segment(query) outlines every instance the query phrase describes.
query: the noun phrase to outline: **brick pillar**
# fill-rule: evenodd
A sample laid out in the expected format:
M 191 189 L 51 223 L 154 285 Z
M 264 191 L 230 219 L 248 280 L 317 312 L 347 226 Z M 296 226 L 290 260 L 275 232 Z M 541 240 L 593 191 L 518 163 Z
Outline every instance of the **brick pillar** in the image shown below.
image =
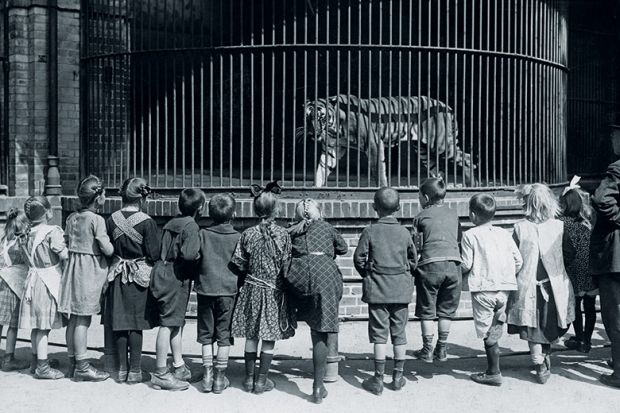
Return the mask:
M 49 140 L 48 127 L 49 102 L 48 87 L 48 3 L 44 0 L 10 0 L 8 6 L 9 46 L 8 50 L 9 72 L 9 117 L 8 121 L 9 139 L 9 194 L 17 196 L 35 195 L 44 193 Z M 73 191 L 79 174 L 79 4 L 79 0 L 58 0 L 58 128 L 59 134 L 58 145 L 61 179 L 64 191 Z

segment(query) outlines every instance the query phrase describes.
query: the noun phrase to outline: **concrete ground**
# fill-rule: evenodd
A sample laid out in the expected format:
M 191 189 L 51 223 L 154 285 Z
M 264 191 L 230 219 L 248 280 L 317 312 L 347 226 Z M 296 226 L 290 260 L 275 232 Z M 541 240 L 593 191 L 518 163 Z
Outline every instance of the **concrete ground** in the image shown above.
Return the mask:
M 546 386 L 536 383 L 526 344 L 515 336 L 504 336 L 501 342 L 504 385 L 498 388 L 478 385 L 469 379 L 469 374 L 486 368 L 482 342 L 476 338 L 472 320 L 455 321 L 449 340 L 450 359 L 444 363 L 425 364 L 414 359 L 408 360 L 405 369 L 408 382 L 404 389 L 397 393 L 386 388 L 382 396 L 371 395 L 361 388 L 361 381 L 372 373 L 372 348 L 367 339 L 365 322 L 351 322 L 342 324 L 340 336 L 340 352 L 344 359 L 340 364 L 340 381 L 326 385 L 330 394 L 320 406 L 310 403 L 312 376 L 310 333 L 305 323 L 300 325 L 294 338 L 276 343 L 276 355 L 271 375 L 277 386 L 274 391 L 259 396 L 242 392 L 241 385 L 243 374 L 243 340 L 238 340 L 233 348 L 229 371 L 232 387 L 220 395 L 200 393 L 197 382 L 187 391 L 174 393 L 154 390 L 147 383 L 135 385 L 118 384 L 110 380 L 100 383 L 75 383 L 65 379 L 54 381 L 38 381 L 25 372 L 0 373 L 0 412 L 191 412 L 202 411 L 225 412 L 433 412 L 561 412 L 584 411 L 591 413 L 620 411 L 620 390 L 607 387 L 598 382 L 598 375 L 611 372 L 604 361 L 610 356 L 602 324 L 597 324 L 591 352 L 587 355 L 567 350 L 560 344 L 554 346 L 555 353 L 552 357 L 552 375 Z M 189 320 L 184 337 L 184 351 L 187 363 L 196 375 L 200 374 L 200 347 L 196 342 L 196 323 Z M 50 354 L 61 361 L 61 369 L 66 369 L 67 363 L 63 329 L 50 334 Z M 143 366 L 147 372 L 154 369 L 154 346 L 156 330 L 145 332 Z M 96 364 L 101 355 L 98 350 L 103 344 L 101 326 L 94 323 L 89 333 L 90 355 Z M 419 322 L 410 322 L 408 326 L 409 356 L 421 345 Z M 22 332 L 18 346 L 18 357 L 30 357 L 26 332 Z M 387 363 L 386 381 L 390 381 L 391 362 Z

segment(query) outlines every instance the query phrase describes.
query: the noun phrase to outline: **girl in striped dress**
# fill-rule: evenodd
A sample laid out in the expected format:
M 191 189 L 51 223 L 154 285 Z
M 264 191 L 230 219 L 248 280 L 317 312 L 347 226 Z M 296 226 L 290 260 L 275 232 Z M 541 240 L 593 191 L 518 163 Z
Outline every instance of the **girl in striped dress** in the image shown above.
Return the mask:
M 28 368 L 28 362 L 16 360 L 14 354 L 16 343 L 19 317 L 20 299 L 23 294 L 28 268 L 25 264 L 17 238 L 29 225 L 28 220 L 23 211 L 12 209 L 8 212 L 4 235 L 0 242 L 0 336 L 4 326 L 8 326 L 6 334 L 6 348 L 1 367 L 4 372 Z

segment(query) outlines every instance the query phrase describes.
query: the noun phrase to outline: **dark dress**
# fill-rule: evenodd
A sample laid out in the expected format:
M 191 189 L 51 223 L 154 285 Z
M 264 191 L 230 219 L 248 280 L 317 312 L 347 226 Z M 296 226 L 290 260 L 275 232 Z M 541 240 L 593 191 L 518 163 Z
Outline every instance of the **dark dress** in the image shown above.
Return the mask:
M 338 324 L 339 304 L 343 291 L 343 284 L 342 275 L 334 260 L 336 254 L 342 255 L 347 253 L 348 247 L 341 235 L 327 222 L 318 219 L 318 221 L 302 222 L 293 227 L 291 232 L 292 246 L 292 261 L 287 277 L 292 277 L 308 280 L 308 295 L 292 297 L 292 304 L 298 309 L 297 318 L 307 323 L 311 329 L 320 332 L 338 332 Z
M 564 222 L 564 228 L 576 250 L 576 256 L 574 260 L 570 265 L 566 266 L 567 273 L 573 285 L 575 295 L 582 295 L 597 288 L 594 284 L 589 267 L 589 259 L 590 239 L 591 231 L 582 223 L 571 217 L 563 217 L 559 218 Z
M 159 326 L 172 327 L 179 327 L 183 326 L 191 289 L 191 283 L 197 272 L 197 260 L 199 256 L 200 248 L 199 227 L 192 217 L 180 216 L 172 219 L 164 226 L 163 231 L 161 250 L 161 260 L 157 262 L 153 268 L 150 287 L 151 293 L 156 303 L 153 313 L 158 315 L 156 322 Z
M 560 328 L 558 325 L 558 313 L 553 292 L 551 290 L 549 283 L 545 283 L 545 287 L 548 294 L 548 301 L 545 300 L 539 288 L 536 288 L 536 302 L 538 326 L 537 328 L 508 324 L 508 334 L 519 334 L 521 339 L 535 343 L 544 344 L 551 344 L 561 337 L 567 332 L 568 328 Z M 543 265 L 542 261 L 539 261 L 536 276 L 537 281 L 548 279 L 548 275 Z
M 152 299 L 147 288 L 142 287 L 133 282 L 122 284 L 122 279 L 119 275 L 108 287 L 104 314 L 105 324 L 111 326 L 114 331 L 133 330 L 143 330 L 153 328 L 157 315 L 151 311 L 155 307 L 152 303 L 147 306 L 147 300 Z M 113 235 L 116 225 L 111 217 L 106 220 L 107 231 L 114 247 L 115 255 L 125 259 L 145 258 L 147 263 L 152 265 L 159 259 L 161 244 L 160 232 L 154 220 L 150 218 L 138 224 L 134 227 L 137 232 L 143 236 L 142 246 L 123 234 L 114 240 Z M 137 212 L 129 211 L 121 211 L 126 218 Z

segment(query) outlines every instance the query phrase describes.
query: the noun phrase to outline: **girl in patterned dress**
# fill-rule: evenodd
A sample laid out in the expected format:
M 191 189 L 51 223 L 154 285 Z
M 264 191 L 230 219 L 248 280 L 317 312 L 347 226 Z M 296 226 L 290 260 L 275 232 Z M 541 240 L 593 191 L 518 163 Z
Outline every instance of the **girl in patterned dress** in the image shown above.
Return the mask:
M 91 175 L 79 183 L 77 193 L 81 205 L 79 210 L 68 217 L 66 223 L 66 236 L 69 253 L 69 258 L 65 267 L 61 281 L 59 311 L 69 317 L 69 324 L 66 330 L 66 340 L 70 362 L 69 377 L 76 381 L 103 381 L 110 375 L 93 367 L 87 360 L 87 335 L 92 316 L 100 313 L 100 298 L 103 286 L 107 278 L 108 266 L 106 257 L 113 255 L 114 249 L 107 234 L 105 220 L 95 212 L 105 203 L 105 195 L 103 185 L 99 178 Z
M 589 255 L 592 211 L 588 199 L 588 194 L 578 188 L 577 183 L 574 179 L 559 200 L 562 215 L 560 219 L 564 222 L 565 230 L 572 242 L 576 250 L 576 258 L 566 269 L 573 286 L 575 297 L 575 319 L 572 326 L 576 335 L 563 342 L 568 349 L 574 349 L 580 352 L 589 353 L 591 346 L 591 339 L 596 321 L 596 314 L 595 303 L 598 290 L 594 283 L 589 270 Z
M 52 219 L 53 213 L 49 201 L 43 196 L 36 196 L 28 198 L 24 205 L 24 211 L 32 226 L 25 233 L 22 239 L 22 251 L 27 261 L 29 268 L 25 289 L 20 308 L 19 328 L 32 329 L 32 340 L 33 358 L 36 358 L 35 378 L 42 379 L 59 379 L 64 377 L 63 373 L 56 369 L 51 367 L 48 358 L 48 336 L 51 329 L 58 329 L 63 327 L 63 319 L 58 310 L 59 289 L 63 263 L 68 257 L 68 251 L 65 243 L 63 230 L 59 227 L 54 225 L 48 225 L 48 221 Z
M 104 323 L 112 329 L 117 353 L 115 379 L 119 382 L 126 382 L 130 384 L 140 383 L 144 379 L 141 367 L 141 361 L 143 338 L 143 330 L 152 329 L 156 316 L 149 309 L 157 308 L 151 302 L 148 306 L 151 268 L 160 257 L 161 243 L 161 235 L 154 220 L 141 210 L 151 190 L 142 178 L 128 178 L 121 187 L 122 208 L 111 215 L 106 222 L 107 229 L 114 248 L 115 257 L 109 269 L 104 318 Z
M 337 335 L 339 330 L 338 322 L 339 304 L 343 291 L 342 275 L 334 260 L 337 255 L 347 254 L 348 247 L 344 239 L 330 224 L 323 220 L 318 203 L 311 199 L 304 199 L 296 205 L 296 216 L 299 221 L 288 229 L 292 242 L 292 261 L 287 277 L 288 282 L 294 292 L 295 305 L 297 309 L 297 318 L 306 322 L 310 326 L 313 349 L 313 365 L 314 369 L 313 398 L 314 403 L 321 403 L 327 392 L 323 384 L 326 371 L 328 347 L 327 343 L 329 335 Z
M 5 354 L 1 366 L 4 372 L 28 368 L 28 361 L 20 361 L 15 359 L 14 354 L 17 336 L 20 302 L 20 298 L 23 294 L 28 268 L 25 264 L 17 238 L 29 225 L 28 220 L 23 212 L 12 208 L 8 213 L 3 237 L 0 242 L 0 338 L 4 326 L 7 326 Z
M 296 324 L 286 303 L 283 289 L 284 283 L 284 272 L 289 266 L 291 255 L 291 240 L 286 230 L 276 224 L 274 220 L 278 209 L 277 195 L 281 190 L 276 181 L 263 188 L 253 185 L 252 189 L 254 213 L 261 219 L 259 224 L 244 231 L 235 249 L 231 261 L 245 276 L 245 284 L 241 287 L 236 307 L 233 314 L 232 329 L 233 336 L 246 338 L 244 355 L 246 375 L 243 385 L 246 391 L 259 394 L 274 389 L 274 382 L 267 378 L 273 355 L 275 341 L 288 338 L 294 335 Z M 259 374 L 254 376 L 258 345 L 262 339 Z

